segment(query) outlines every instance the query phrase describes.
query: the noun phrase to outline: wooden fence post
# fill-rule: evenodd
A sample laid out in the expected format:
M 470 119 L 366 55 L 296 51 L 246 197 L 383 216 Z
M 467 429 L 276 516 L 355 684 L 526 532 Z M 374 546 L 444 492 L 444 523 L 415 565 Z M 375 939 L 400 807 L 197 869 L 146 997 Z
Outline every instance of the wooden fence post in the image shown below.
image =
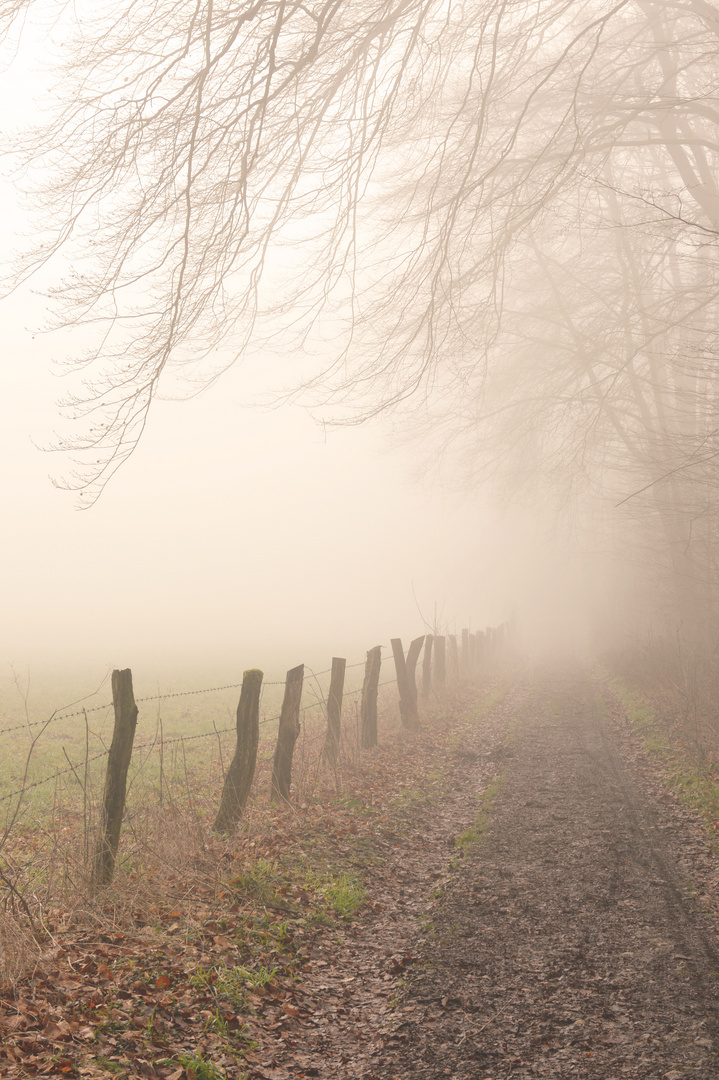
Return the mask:
M 257 669 L 251 669 L 244 672 L 242 686 L 236 716 L 237 741 L 234 756 L 225 777 L 218 814 L 214 826 L 215 832 L 230 832 L 241 818 L 253 782 L 259 739 L 259 704 L 263 672 Z
M 364 678 L 361 701 L 361 747 L 367 749 L 377 746 L 377 700 L 381 661 L 381 646 L 376 646 L 367 652 Z
M 426 700 L 430 695 L 432 683 L 431 675 L 432 652 L 434 639 L 432 634 L 427 634 L 425 638 L 422 671 L 422 698 Z
M 402 724 L 408 727 L 416 727 L 419 723 L 419 718 L 417 710 L 417 693 L 415 677 L 416 664 L 422 645 L 424 637 L 412 640 L 406 660 L 404 654 L 401 639 L 391 639 L 390 643 L 393 651 L 400 700 L 399 705 Z
M 341 737 L 341 716 L 346 663 L 346 659 L 333 657 L 332 661 L 330 685 L 327 704 L 327 728 L 326 739 L 323 751 L 323 758 L 333 767 L 336 763 Z
M 449 647 L 449 652 L 450 670 L 452 679 L 455 683 L 459 681 L 460 674 L 459 667 L 459 654 L 456 635 L 448 635 Z
M 300 731 L 299 711 L 303 685 L 304 663 L 287 672 L 283 702 L 280 715 L 278 737 L 274 756 L 271 783 L 271 801 L 288 801 L 291 783 L 292 760 L 295 744 Z
M 112 671 L 112 688 L 114 712 L 114 728 L 108 759 L 99 834 L 92 871 L 92 886 L 95 891 L 109 885 L 113 877 L 125 804 L 127 775 L 131 759 L 138 714 L 133 692 L 131 669 Z
M 461 639 L 462 643 L 461 650 L 461 668 L 460 668 L 462 677 L 466 679 L 468 676 L 470 671 L 469 656 L 469 632 L 468 628 L 463 628 L 461 634 Z
M 434 638 L 435 666 L 435 683 L 439 692 L 443 692 L 446 687 L 446 644 L 444 635 L 439 635 Z
M 475 664 L 477 671 L 481 670 L 486 646 L 485 635 L 483 631 L 480 630 L 476 632 L 475 639 Z

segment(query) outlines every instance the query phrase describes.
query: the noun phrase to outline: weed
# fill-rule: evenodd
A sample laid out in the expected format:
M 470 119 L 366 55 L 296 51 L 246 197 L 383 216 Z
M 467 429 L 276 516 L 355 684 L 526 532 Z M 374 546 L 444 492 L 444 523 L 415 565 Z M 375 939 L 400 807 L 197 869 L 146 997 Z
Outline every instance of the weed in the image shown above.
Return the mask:
M 125 1072 L 125 1067 L 117 1061 L 112 1060 L 102 1055 L 94 1055 L 94 1063 L 102 1069 L 111 1074 L 121 1073 Z
M 667 785 L 677 793 L 682 801 L 697 811 L 704 817 L 708 828 L 715 831 L 719 826 L 719 778 L 713 765 L 673 740 L 670 733 L 647 702 L 638 697 L 617 679 L 613 679 L 612 685 L 623 706 L 627 718 L 638 735 L 645 750 L 661 760 Z
M 183 1054 L 178 1056 L 178 1061 L 186 1070 L 191 1080 L 226 1080 L 226 1073 L 220 1069 L 212 1062 L 206 1059 L 201 1054 Z
M 366 890 L 358 878 L 346 873 L 341 873 L 337 875 L 331 875 L 323 880 L 317 875 L 308 875 L 308 881 L 326 909 L 341 917 L 348 918 L 357 911 L 366 898 Z
M 190 984 L 197 989 L 209 990 L 218 998 L 223 998 L 230 1001 L 239 1008 L 247 1008 L 247 991 L 262 989 L 273 983 L 278 969 L 262 966 L 252 968 L 241 966 L 230 968 L 218 966 L 209 969 L 198 967 L 190 980 Z
M 251 895 L 263 903 L 274 903 L 279 900 L 278 889 L 282 883 L 279 876 L 277 866 L 265 859 L 258 859 L 247 871 L 236 876 L 230 883 L 233 888 Z

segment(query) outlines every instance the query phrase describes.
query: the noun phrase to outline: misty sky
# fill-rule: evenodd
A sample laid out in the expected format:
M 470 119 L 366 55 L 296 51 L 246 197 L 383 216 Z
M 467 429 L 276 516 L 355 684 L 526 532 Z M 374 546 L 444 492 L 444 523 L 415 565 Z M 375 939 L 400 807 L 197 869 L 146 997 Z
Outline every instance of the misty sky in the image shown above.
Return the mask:
M 422 476 L 422 446 L 402 444 L 387 418 L 369 426 L 323 432 L 298 405 L 262 409 L 247 407 L 294 380 L 293 358 L 260 357 L 231 371 L 201 397 L 184 403 L 157 403 L 138 451 L 91 510 L 77 512 L 73 495 L 53 488 L 47 475 L 66 475 L 71 463 L 62 455 L 45 452 L 57 430 L 68 434 L 56 405 L 65 388 L 53 364 L 82 343 L 81 335 L 43 335 L 44 287 L 53 277 L 42 277 L 4 302 L 0 336 L 4 528 L 2 533 L 5 619 L 0 654 L 7 665 L 153 666 L 178 674 L 189 666 L 232 674 L 252 664 L 277 672 L 302 661 L 319 663 L 334 653 L 359 660 L 366 649 L 396 634 L 408 638 L 424 631 L 419 609 L 432 620 L 435 607 L 446 630 L 500 623 L 518 609 L 533 609 L 540 625 L 555 617 L 560 593 L 572 594 L 572 575 L 545 546 L 519 507 L 497 512 L 485 492 L 457 492 L 449 474 Z M 40 74 L 23 60 L 3 76 L 8 125 L 22 118 Z M 29 227 L 6 185 L 3 189 L 0 235 L 6 252 Z
M 442 492 L 435 479 L 417 477 L 413 450 L 393 448 L 388 424 L 329 431 L 327 438 L 300 407 L 247 408 L 278 380 L 266 376 L 259 364 L 236 368 L 198 399 L 158 404 L 139 450 L 92 510 L 76 511 L 72 494 L 54 489 L 47 475 L 61 475 L 68 465 L 64 455 L 37 449 L 52 444 L 54 431 L 64 428 L 55 403 L 64 386 L 51 363 L 61 352 L 57 341 L 26 328 L 42 321 L 43 301 L 5 306 L 2 328 L 2 453 L 6 528 L 2 536 L 5 585 L 4 657 L 23 663 L 39 655 L 133 666 L 138 655 L 159 654 L 164 661 L 220 658 L 222 663 L 289 665 L 305 656 L 360 651 L 393 634 L 415 634 L 423 629 L 412 591 L 429 619 L 436 601 L 444 622 L 480 626 L 509 617 L 520 578 L 523 586 L 537 568 L 518 572 L 512 556 L 525 545 L 514 534 L 511 516 L 503 523 L 476 496 Z

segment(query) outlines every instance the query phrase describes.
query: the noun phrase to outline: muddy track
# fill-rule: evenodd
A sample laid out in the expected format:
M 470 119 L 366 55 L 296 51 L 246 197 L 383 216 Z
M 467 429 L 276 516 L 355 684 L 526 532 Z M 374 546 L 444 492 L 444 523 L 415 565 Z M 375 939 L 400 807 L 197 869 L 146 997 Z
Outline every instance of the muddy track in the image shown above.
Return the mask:
M 625 1077 L 706 1080 L 719 1076 L 719 942 L 716 919 L 706 906 L 714 886 L 714 865 L 695 819 L 664 796 L 635 746 L 621 717 L 579 669 L 547 672 L 516 690 L 502 713 L 473 734 L 454 796 L 409 835 L 396 856 L 385 863 L 372 886 L 373 913 L 338 939 L 315 942 L 306 952 L 305 1011 L 283 1023 L 265 1046 L 257 1077 L 299 1075 L 395 1080 L 423 1078 Z M 452 870 L 450 840 L 468 827 L 481 792 L 495 773 L 503 777 L 483 840 Z

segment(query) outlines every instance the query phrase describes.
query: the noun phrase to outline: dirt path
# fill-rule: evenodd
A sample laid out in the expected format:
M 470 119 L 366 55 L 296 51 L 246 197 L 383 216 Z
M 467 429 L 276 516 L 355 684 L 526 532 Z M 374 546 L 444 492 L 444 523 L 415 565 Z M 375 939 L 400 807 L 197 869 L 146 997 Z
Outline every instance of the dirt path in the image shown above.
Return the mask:
M 384 863 L 372 885 L 373 915 L 341 935 L 308 946 L 299 1014 L 281 1017 L 256 1057 L 256 1077 L 308 1076 L 378 1080 L 425 1078 L 623 1077 L 706 1080 L 719 1076 L 719 942 L 715 917 L 705 909 L 714 885 L 714 867 L 696 819 L 668 799 L 637 755 L 624 725 L 597 704 L 597 695 L 587 678 L 577 671 L 549 672 L 514 693 L 500 718 L 479 727 L 458 764 L 458 791 L 405 837 L 396 857 Z M 497 773 L 503 777 L 484 837 L 453 870 L 448 869 L 454 838 L 472 822 L 478 794 Z

